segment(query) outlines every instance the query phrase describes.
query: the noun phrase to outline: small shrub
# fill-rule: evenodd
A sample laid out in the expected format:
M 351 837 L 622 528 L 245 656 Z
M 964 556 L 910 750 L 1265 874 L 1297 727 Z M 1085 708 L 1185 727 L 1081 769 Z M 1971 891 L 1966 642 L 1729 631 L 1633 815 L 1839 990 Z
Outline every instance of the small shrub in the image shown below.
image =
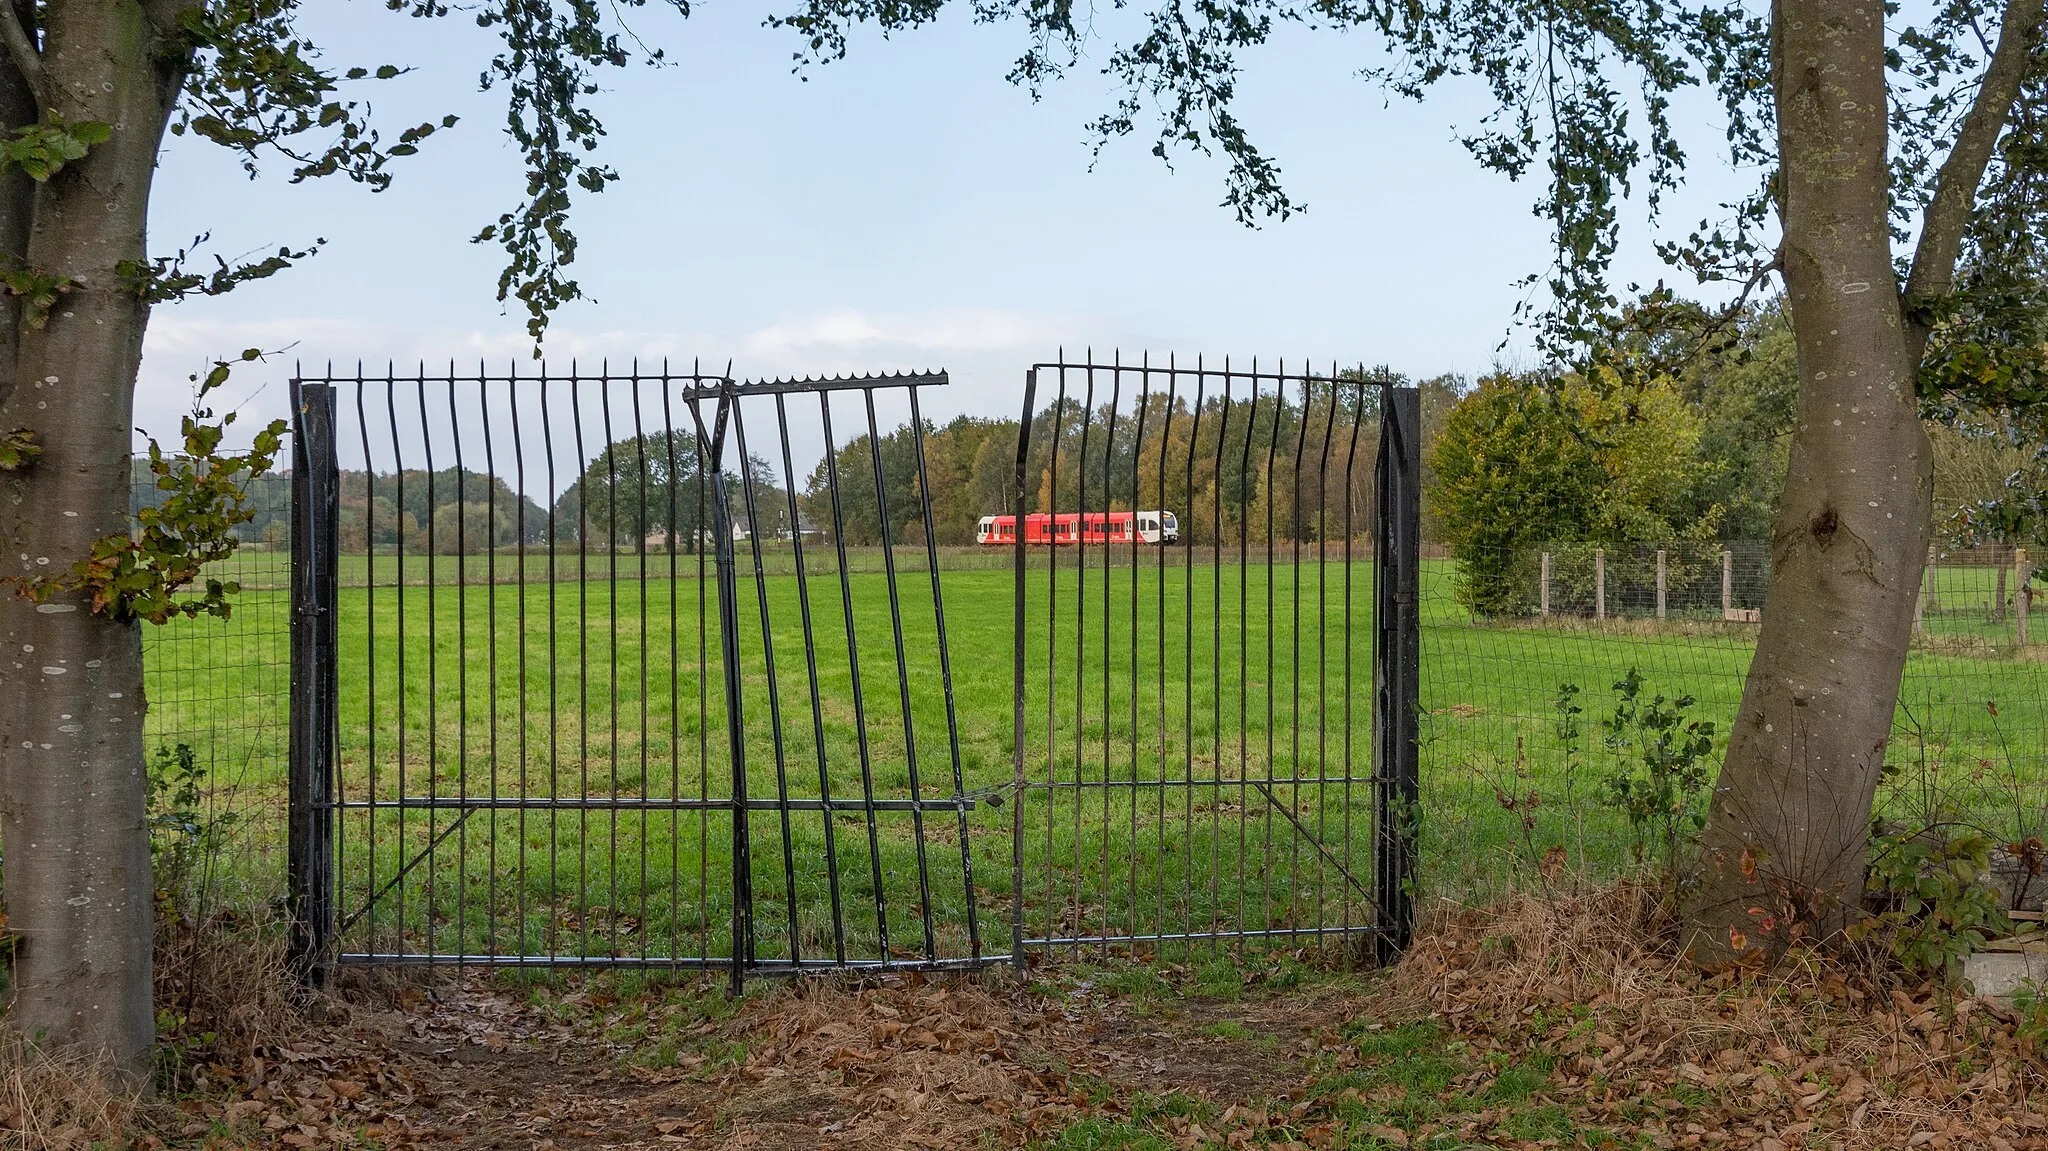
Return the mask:
M 1912 831 L 1879 827 L 1872 837 L 1865 898 L 1880 909 L 1856 928 L 1858 936 L 1876 934 L 1885 939 L 1893 956 L 1910 971 L 1947 971 L 1989 939 L 2009 933 L 2011 926 L 1996 889 L 1982 880 L 1989 873 L 1993 839 L 1978 830 L 1963 829 L 1950 833 L 1938 826 Z
M 2030 978 L 2024 978 L 2011 997 L 2011 1003 L 2018 1017 L 2015 1026 L 2015 1035 L 2025 1043 L 2038 1051 L 2048 1039 L 2048 993 Z
M 1667 896 L 1676 894 L 1677 866 L 1681 845 L 1704 825 L 1715 723 L 1687 717 L 1696 700 L 1688 695 L 1674 699 L 1646 693 L 1644 677 L 1633 667 L 1613 686 L 1618 700 L 1614 713 L 1603 722 L 1603 744 L 1613 757 L 1613 769 L 1603 782 L 1603 799 L 1626 816 L 1631 829 L 1632 849 L 1638 861 L 1654 857 L 1663 878 Z
M 160 899 L 174 904 L 193 895 L 191 880 L 220 854 L 237 819 L 235 812 L 210 810 L 205 771 L 192 745 L 180 742 L 156 747 L 146 766 L 147 807 L 153 869 Z

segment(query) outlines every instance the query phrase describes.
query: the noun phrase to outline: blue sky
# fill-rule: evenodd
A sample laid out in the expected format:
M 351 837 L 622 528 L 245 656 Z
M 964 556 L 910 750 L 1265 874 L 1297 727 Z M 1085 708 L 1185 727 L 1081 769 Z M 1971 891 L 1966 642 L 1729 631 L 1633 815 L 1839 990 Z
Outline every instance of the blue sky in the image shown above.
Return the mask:
M 977 27 L 960 13 L 891 40 L 864 33 L 844 60 L 792 74 L 793 34 L 761 26 L 768 9 L 711 0 L 686 20 L 658 5 L 636 15 L 636 30 L 669 51 L 671 66 L 609 72 L 597 104 L 611 133 L 603 154 L 623 179 L 575 211 L 583 246 L 574 270 L 592 300 L 562 311 L 546 344 L 550 358 L 704 357 L 746 376 L 945 367 L 955 374 L 950 395 L 930 398 L 930 415 L 1013 413 L 1024 367 L 1062 347 L 1387 363 L 1410 374 L 1472 373 L 1527 353 L 1511 325 L 1519 277 L 1545 265 L 1545 228 L 1528 213 L 1533 191 L 1481 170 L 1455 141 L 1485 113 L 1482 93 L 1453 84 L 1421 106 L 1393 100 L 1355 74 L 1375 57 L 1367 36 L 1290 30 L 1247 59 L 1239 111 L 1307 213 L 1250 231 L 1219 206 L 1223 173 L 1217 161 L 1181 154 L 1171 171 L 1148 153 L 1149 135 L 1114 143 L 1095 159 L 1085 124 L 1117 98 L 1094 53 L 1036 102 L 1001 78 L 1023 43 L 1015 26 Z M 281 360 L 239 373 L 230 393 L 260 415 L 278 410 L 291 360 L 525 360 L 523 320 L 493 300 L 499 250 L 467 239 L 516 200 L 522 184 L 496 93 L 478 93 L 476 80 L 496 41 L 461 15 L 426 23 L 390 14 L 375 0 L 319 5 L 307 24 L 334 62 L 410 65 L 411 75 L 365 88 L 388 132 L 453 110 L 464 121 L 398 167 L 396 186 L 380 196 L 338 180 L 291 186 L 278 163 L 251 182 L 228 153 L 189 138 L 171 140 L 156 182 L 152 245 L 166 252 L 210 231 L 208 250 L 230 255 L 327 237 L 327 251 L 301 267 L 231 294 L 158 309 L 146 348 L 138 421 L 168 431 L 190 396 L 186 377 L 208 357 L 250 346 L 291 349 Z M 1693 184 L 1669 219 L 1688 226 L 1741 183 L 1709 149 L 1719 133 L 1702 114 Z M 1623 279 L 1662 275 L 1639 228 L 1622 259 Z

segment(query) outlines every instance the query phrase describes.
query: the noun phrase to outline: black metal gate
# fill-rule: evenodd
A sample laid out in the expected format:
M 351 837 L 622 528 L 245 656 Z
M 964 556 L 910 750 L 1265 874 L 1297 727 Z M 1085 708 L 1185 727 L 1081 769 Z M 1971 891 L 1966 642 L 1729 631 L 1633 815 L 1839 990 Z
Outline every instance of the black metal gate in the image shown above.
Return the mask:
M 1353 376 L 1044 364 L 1061 379 L 1049 440 L 1029 406 L 1016 454 L 1018 493 L 1035 460 L 1050 464 L 1045 498 L 1129 511 L 1126 495 L 1170 491 L 1164 481 L 1102 484 L 1109 462 L 1165 446 L 1151 472 L 1198 474 L 1206 420 L 1272 427 L 1343 444 L 1343 498 L 1309 497 L 1250 548 L 1239 489 L 1188 507 L 1245 538 L 1186 547 L 943 547 L 934 513 L 920 389 L 946 384 L 944 373 L 765 382 L 636 365 L 626 372 L 328 372 L 295 380 L 290 876 L 300 957 L 315 975 L 337 963 L 714 969 L 732 979 L 816 969 L 980 967 L 1063 942 L 1145 947 L 1176 940 L 1373 935 L 1382 954 L 1404 941 L 1408 838 L 1389 814 L 1413 793 L 1414 395 Z M 1194 735 L 1197 699 L 1244 701 L 1199 675 L 1228 653 L 1252 666 L 1241 612 L 1234 646 L 1218 596 L 1304 565 L 1323 599 L 1304 625 L 1342 659 L 1315 665 L 1256 649 L 1294 677 L 1288 705 L 1258 723 Z M 1195 804 L 1219 827 L 1234 799 L 1239 870 L 1273 818 L 1316 863 L 1315 908 L 1275 887 L 1219 886 L 1224 871 L 1166 859 L 1177 836 L 1222 860 L 1222 840 L 1198 834 Z M 1367 515 L 1350 478 L 1365 421 L 1379 421 L 1379 514 Z M 1074 728 L 1072 761 L 1026 751 L 1025 712 Z M 1087 629 L 1045 648 L 1032 613 L 1068 602 Z M 1369 580 L 1353 578 L 1354 550 L 1378 568 L 1374 639 L 1350 621 Z M 1107 413 L 1068 407 L 1066 380 L 1107 371 Z M 1130 816 L 1064 840 L 1088 796 Z M 1315 676 L 1317 755 L 1301 755 L 1303 675 Z M 1352 698 L 1354 656 L 1384 670 L 1372 701 Z M 1166 634 L 1169 574 L 1189 607 L 1178 646 Z M 1076 671 L 1072 691 L 1036 676 L 1038 652 Z M 1114 427 L 1125 377 L 1140 408 L 1134 432 Z M 1265 431 L 1256 442 L 1218 436 L 1233 451 L 1284 455 Z M 1112 618 L 1130 642 L 1081 650 Z M 1096 911 L 1108 892 L 1130 913 L 1114 931 Z M 1287 758 L 1244 750 L 1290 732 Z M 1091 894 L 1062 902 L 1036 896 L 1050 886 Z M 1163 730 L 1139 736 L 1139 705 Z M 1235 897 L 1194 898 L 1196 880 Z M 1353 547 L 1368 518 L 1378 541 Z
M 1128 363 L 1119 358 L 1036 364 L 1028 380 L 1016 464 L 1014 576 L 1012 950 L 1067 948 L 1147 953 L 1190 943 L 1337 945 L 1345 957 L 1388 959 L 1407 942 L 1411 920 L 1409 881 L 1416 769 L 1419 396 L 1360 370 Z

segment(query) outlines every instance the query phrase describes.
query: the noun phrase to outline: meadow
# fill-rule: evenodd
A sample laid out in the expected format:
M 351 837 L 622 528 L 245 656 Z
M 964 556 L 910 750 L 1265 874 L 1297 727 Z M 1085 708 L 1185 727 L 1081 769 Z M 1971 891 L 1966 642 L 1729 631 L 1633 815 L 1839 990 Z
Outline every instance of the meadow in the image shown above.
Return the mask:
M 941 671 L 932 582 L 917 553 L 898 569 L 894 604 L 879 551 L 805 569 L 766 553 L 759 579 L 744 548 L 736 599 L 743 725 L 736 742 L 726 720 L 716 584 L 662 557 L 546 567 L 505 556 L 446 561 L 371 559 L 342 579 L 339 856 L 345 950 L 397 955 L 581 954 L 630 963 L 695 962 L 731 954 L 735 887 L 752 888 L 751 952 L 770 963 L 1006 954 L 1012 945 L 1013 866 L 1023 882 L 1023 935 L 1035 941 L 1116 938 L 1135 948 L 1245 927 L 1302 946 L 1325 930 L 1371 922 L 1371 564 L 1308 552 L 1217 564 L 1182 550 L 1076 574 L 1072 553 L 1028 575 L 1023 763 L 1031 788 L 1016 790 L 1012 572 L 971 552 L 940 557 L 952 706 Z M 1627 764 L 1601 740 L 1615 685 L 1630 669 L 1724 733 L 1738 700 L 1755 626 L 1702 618 L 1476 622 L 1455 602 L 1451 564 L 1428 560 L 1424 580 L 1420 893 L 1471 898 L 1520 881 L 1552 845 L 1595 874 L 1631 864 L 1630 828 L 1601 798 L 1603 780 Z M 1991 618 L 1987 570 L 1952 569 L 1910 662 L 1891 756 L 1901 768 L 1884 804 L 1902 817 L 1939 803 L 2015 837 L 2038 833 L 2048 788 L 2042 663 Z M 192 745 L 209 770 L 215 809 L 239 814 L 217 876 L 229 890 L 260 895 L 281 883 L 288 613 L 278 557 L 251 552 L 233 560 L 246 587 L 233 620 L 178 622 L 147 640 L 152 740 Z M 734 867 L 734 788 L 748 795 L 746 867 Z

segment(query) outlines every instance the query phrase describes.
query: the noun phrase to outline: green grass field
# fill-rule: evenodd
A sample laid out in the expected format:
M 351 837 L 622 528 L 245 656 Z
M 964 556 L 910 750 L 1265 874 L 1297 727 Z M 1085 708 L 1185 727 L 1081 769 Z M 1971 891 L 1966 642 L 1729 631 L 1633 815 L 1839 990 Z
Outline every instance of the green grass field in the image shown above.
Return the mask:
M 1027 935 L 1033 939 L 1309 930 L 1370 922 L 1370 564 L 1360 559 L 1345 590 L 1341 563 L 1209 564 L 1096 568 L 1078 585 L 1069 553 L 1054 584 L 1040 566 L 1027 587 L 1026 794 L 1013 793 L 1012 574 L 942 566 L 955 723 L 949 727 L 928 573 L 900 571 L 897 619 L 877 552 L 846 577 L 858 637 L 850 652 L 837 572 L 808 575 L 814 694 L 797 576 L 787 563 L 755 582 L 744 551 L 738 612 L 747 796 L 797 806 L 748 812 L 748 869 L 734 875 L 732 738 L 725 718 L 715 583 L 624 558 L 551 583 L 511 558 L 496 585 L 436 565 L 397 579 L 344 580 L 341 610 L 341 799 L 350 806 L 339 820 L 346 948 L 406 953 L 568 953 L 647 958 L 729 955 L 735 878 L 753 886 L 755 954 L 766 959 L 953 957 L 1010 950 L 1013 823 L 1020 818 Z M 1595 872 L 1627 864 L 1628 829 L 1596 796 L 1611 763 L 1597 741 L 1613 683 L 1634 666 L 1654 693 L 1695 696 L 1694 712 L 1725 727 L 1735 711 L 1754 626 L 1701 620 L 1474 623 L 1453 599 L 1449 564 L 1430 560 L 1424 585 L 1422 892 L 1460 896 L 1516 881 L 1528 853 L 1557 843 Z M 1931 787 L 1958 808 L 2017 832 L 2042 830 L 2044 663 L 2015 653 L 1967 569 L 1956 569 L 1909 667 L 1892 757 L 1910 768 L 1886 803 L 1902 811 Z M 248 590 L 231 621 L 179 622 L 148 639 L 152 738 L 193 743 L 210 766 L 218 804 L 244 813 L 226 875 L 257 892 L 280 884 L 288 642 L 284 591 Z M 1554 703 L 1562 683 L 1578 685 L 1585 736 L 1576 762 L 1560 747 Z M 249 587 L 275 586 L 279 556 L 238 555 Z M 1530 832 L 1496 795 L 1541 796 Z M 825 808 L 823 796 L 842 802 L 872 795 L 881 809 Z

